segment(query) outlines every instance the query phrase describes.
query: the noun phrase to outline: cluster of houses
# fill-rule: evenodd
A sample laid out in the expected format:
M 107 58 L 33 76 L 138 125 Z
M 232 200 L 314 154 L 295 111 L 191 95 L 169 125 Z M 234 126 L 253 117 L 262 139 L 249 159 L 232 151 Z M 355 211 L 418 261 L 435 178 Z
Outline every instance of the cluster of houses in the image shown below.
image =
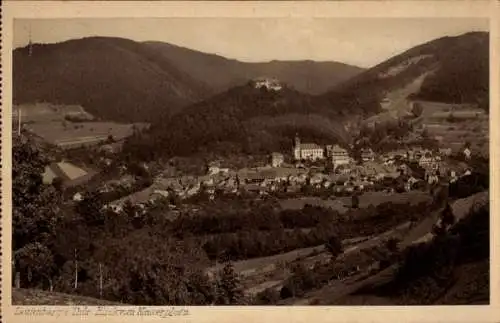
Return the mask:
M 450 156 L 452 152 L 451 148 L 442 148 L 436 152 L 420 147 L 414 147 L 407 150 L 400 150 L 392 151 L 377 157 L 371 148 L 363 148 L 360 152 L 362 162 L 372 162 L 378 159 L 386 166 L 397 164 L 398 161 L 416 162 L 425 169 L 431 171 L 438 171 L 439 163 L 444 156 Z M 324 147 L 314 143 L 302 143 L 299 137 L 296 135 L 292 151 L 293 159 L 297 162 L 304 160 L 309 160 L 313 161 L 329 159 L 335 170 L 340 166 L 353 164 L 354 160 L 349 154 L 348 150 L 337 145 L 328 145 Z M 272 153 L 272 163 L 273 167 L 280 167 L 284 161 L 283 155 L 278 153 Z M 466 160 L 470 159 L 472 154 L 470 148 L 464 148 L 463 153 Z
M 275 152 L 271 154 L 270 163 L 263 167 L 245 168 L 237 170 L 226 167 L 219 161 L 209 163 L 206 170 L 206 174 L 202 176 L 174 176 L 166 171 L 155 178 L 152 185 L 119 200 L 113 201 L 107 207 L 119 212 L 127 201 L 141 205 L 174 195 L 181 199 L 186 199 L 204 192 L 210 199 L 214 199 L 217 191 L 236 194 L 243 192 L 252 192 L 262 196 L 275 192 L 299 192 L 305 185 L 316 188 L 330 188 L 337 192 L 346 191 L 364 190 L 378 182 L 388 178 L 403 180 L 405 189 L 409 191 L 420 181 L 425 181 L 431 184 L 436 183 L 443 179 L 443 173 L 450 182 L 456 181 L 459 177 L 459 171 L 446 169 L 446 163 L 441 160 L 452 153 L 451 149 L 441 149 L 437 151 L 432 151 L 418 147 L 407 150 L 396 150 L 377 156 L 369 147 L 360 151 L 363 164 L 355 163 L 347 150 L 337 145 L 328 145 L 324 147 L 313 143 L 301 143 L 300 138 L 296 136 L 292 157 L 295 163 L 286 163 L 284 154 Z M 300 167 L 302 160 L 328 160 L 333 164 L 333 172 L 327 172 L 318 167 Z M 414 177 L 409 166 L 409 162 L 418 163 L 425 171 L 425 178 Z M 467 147 L 463 152 L 466 159 L 471 159 L 471 151 Z M 122 182 L 102 187 L 104 191 L 111 190 Z M 470 174 L 470 170 L 465 170 L 464 176 Z

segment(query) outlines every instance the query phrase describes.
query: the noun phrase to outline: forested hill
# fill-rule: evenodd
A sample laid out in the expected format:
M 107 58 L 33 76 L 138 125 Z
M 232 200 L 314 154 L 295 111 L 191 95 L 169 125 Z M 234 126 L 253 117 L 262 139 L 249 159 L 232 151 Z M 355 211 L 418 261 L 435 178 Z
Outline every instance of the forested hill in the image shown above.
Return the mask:
M 267 153 L 274 151 L 289 151 L 294 137 L 297 132 L 304 140 L 313 140 L 319 143 L 347 142 L 349 138 L 342 125 L 335 119 L 337 115 L 336 111 L 330 107 L 318 106 L 312 104 L 313 97 L 286 87 L 278 91 L 254 87 L 253 82 L 236 87 L 190 107 L 168 120 L 154 124 L 149 134 L 144 138 L 137 138 L 139 145 L 144 146 L 146 151 L 158 151 L 162 154 L 171 155 L 190 155 L 207 151 L 224 153 L 225 152 L 250 154 Z
M 423 77 L 422 85 L 399 100 L 416 98 L 446 102 L 469 102 L 488 107 L 488 33 L 470 33 L 459 36 L 441 38 L 413 48 L 382 63 L 324 94 L 315 96 L 302 93 L 287 86 L 278 92 L 254 88 L 250 83 L 234 88 L 191 106 L 169 120 L 160 120 L 153 125 L 151 133 L 145 138 L 135 138 L 134 142 L 149 154 L 153 152 L 163 155 L 190 155 L 203 152 L 266 153 L 273 151 L 288 151 L 292 144 L 292 139 L 297 132 L 306 141 L 312 140 L 318 143 L 339 143 L 344 144 L 353 142 L 347 124 L 355 125 L 360 121 L 382 112 L 381 103 L 387 93 L 397 91 Z
M 319 93 L 361 72 L 360 68 L 340 63 L 303 61 L 291 62 L 245 63 L 164 43 L 154 42 L 136 42 L 128 39 L 104 37 L 90 37 L 53 44 L 35 44 L 14 50 L 13 54 L 14 104 L 45 102 L 59 104 L 80 105 L 96 116 L 108 120 L 133 122 L 146 121 L 156 121 L 159 117 L 170 116 L 180 111 L 185 107 L 239 85 L 244 85 L 248 80 L 263 76 L 275 77 L 306 93 Z
M 29 47 L 19 48 L 13 51 L 13 99 L 15 104 L 41 102 L 46 102 L 60 104 L 81 105 L 89 112 L 101 118 L 118 121 L 153 121 L 160 115 L 167 115 L 177 112 L 181 108 L 214 94 L 209 86 L 180 70 L 171 62 L 152 48 L 130 40 L 117 38 L 91 37 L 54 44 L 39 44 L 33 45 L 30 53 Z

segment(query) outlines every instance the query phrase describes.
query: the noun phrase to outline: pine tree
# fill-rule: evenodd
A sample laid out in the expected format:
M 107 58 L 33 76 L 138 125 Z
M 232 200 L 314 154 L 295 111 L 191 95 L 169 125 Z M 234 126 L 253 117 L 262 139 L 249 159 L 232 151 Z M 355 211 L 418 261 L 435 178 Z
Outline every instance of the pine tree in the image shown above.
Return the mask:
M 216 300 L 216 304 L 221 305 L 237 305 L 242 303 L 244 296 L 241 284 L 239 279 L 236 273 L 235 273 L 233 264 L 231 262 L 227 262 L 222 270 L 219 274 L 219 277 L 217 283 Z

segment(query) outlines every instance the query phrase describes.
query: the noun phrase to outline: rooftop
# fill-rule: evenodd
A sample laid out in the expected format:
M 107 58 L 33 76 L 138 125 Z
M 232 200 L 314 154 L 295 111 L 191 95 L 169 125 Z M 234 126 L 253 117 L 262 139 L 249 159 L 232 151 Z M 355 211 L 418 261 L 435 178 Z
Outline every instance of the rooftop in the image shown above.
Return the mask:
M 324 148 L 314 143 L 302 143 L 299 148 L 302 150 L 311 149 L 322 149 Z

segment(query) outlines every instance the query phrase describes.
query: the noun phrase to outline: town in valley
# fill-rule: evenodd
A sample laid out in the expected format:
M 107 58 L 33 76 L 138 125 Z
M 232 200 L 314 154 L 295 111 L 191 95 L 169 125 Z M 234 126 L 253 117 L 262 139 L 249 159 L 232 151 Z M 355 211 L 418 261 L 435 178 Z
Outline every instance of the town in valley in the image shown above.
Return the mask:
M 21 19 L 16 26 L 24 38 L 13 52 L 12 161 L 13 230 L 12 275 L 13 304 L 27 305 L 434 305 L 489 304 L 489 33 L 463 18 L 475 27 L 465 32 L 445 31 L 398 53 L 363 67 L 338 61 L 290 60 L 246 62 L 168 43 L 166 39 L 144 40 L 86 35 L 51 42 L 35 31 L 36 22 Z

